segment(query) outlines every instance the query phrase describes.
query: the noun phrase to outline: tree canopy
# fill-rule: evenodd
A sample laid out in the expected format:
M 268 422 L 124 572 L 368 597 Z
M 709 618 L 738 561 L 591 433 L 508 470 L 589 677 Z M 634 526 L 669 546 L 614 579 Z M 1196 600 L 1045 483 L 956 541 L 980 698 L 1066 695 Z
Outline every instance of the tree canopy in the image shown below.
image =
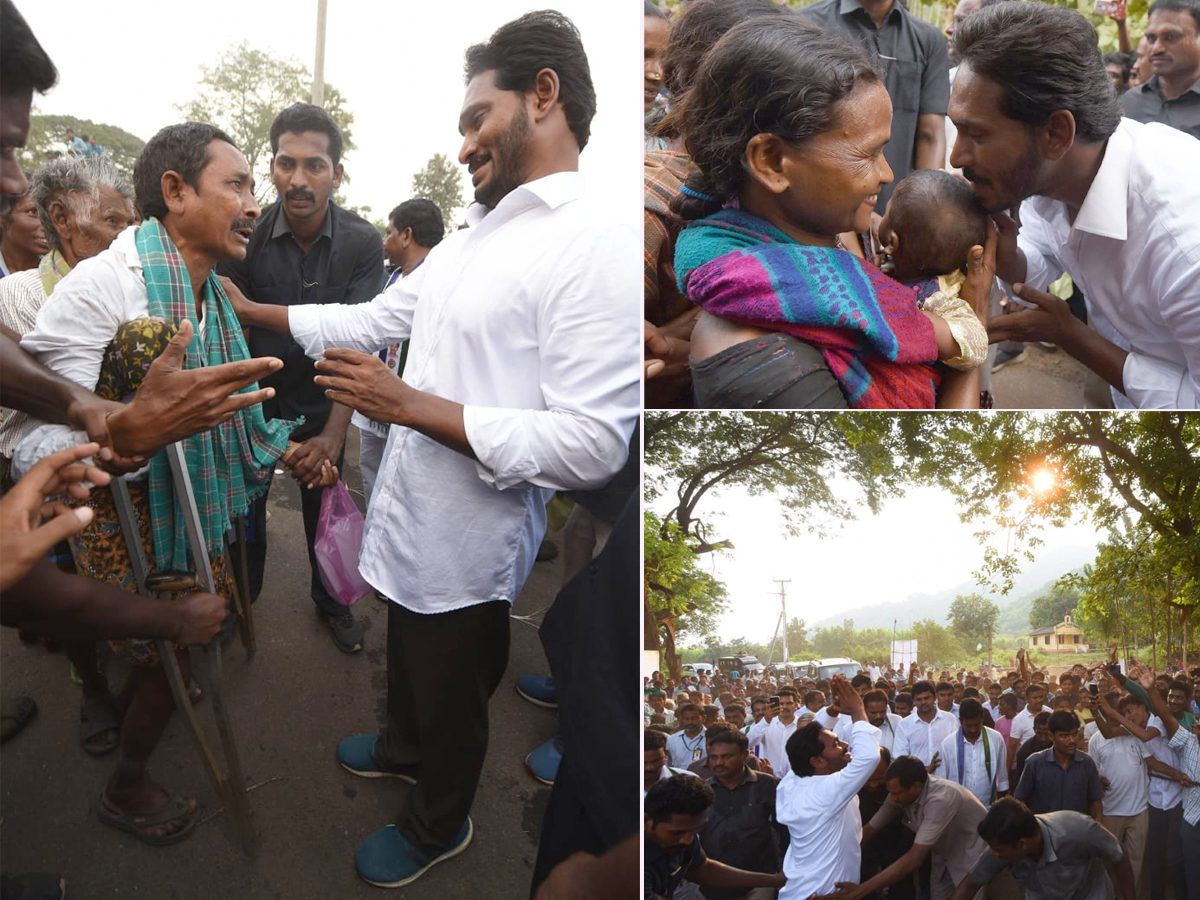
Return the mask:
M 49 159 L 54 152 L 65 152 L 65 133 L 68 128 L 80 137 L 92 136 L 105 152 L 128 177 L 132 175 L 134 163 L 145 142 L 140 138 L 114 125 L 96 122 L 67 115 L 32 115 L 30 125 L 30 132 L 25 149 L 21 153 L 22 167 L 31 172 Z
M 1056 585 L 1050 591 L 1035 598 L 1031 607 L 1028 618 L 1030 629 L 1036 629 L 1053 626 L 1063 622 L 1066 615 L 1073 614 L 1079 605 L 1081 597 L 1078 589 L 1069 585 Z
M 448 233 L 456 227 L 456 215 L 464 206 L 462 194 L 462 168 L 453 163 L 445 154 L 437 153 L 432 156 L 423 169 L 414 175 L 412 181 L 412 198 L 424 198 L 433 201 L 441 212 Z
M 187 120 L 207 122 L 225 130 L 247 159 L 256 180 L 255 195 L 261 206 L 273 201 L 275 192 L 269 176 L 271 124 L 281 111 L 297 102 L 310 102 L 312 74 L 306 66 L 293 59 L 279 59 L 244 42 L 225 50 L 215 65 L 202 67 L 196 98 L 177 108 Z M 356 148 L 352 135 L 354 116 L 347 110 L 345 99 L 337 89 L 327 83 L 324 89 L 324 108 L 334 120 L 342 134 L 345 155 Z
M 976 593 L 966 595 L 959 595 L 952 601 L 948 614 L 952 629 L 960 640 L 972 645 L 978 642 L 986 642 L 999 616 L 999 609 L 996 604 Z

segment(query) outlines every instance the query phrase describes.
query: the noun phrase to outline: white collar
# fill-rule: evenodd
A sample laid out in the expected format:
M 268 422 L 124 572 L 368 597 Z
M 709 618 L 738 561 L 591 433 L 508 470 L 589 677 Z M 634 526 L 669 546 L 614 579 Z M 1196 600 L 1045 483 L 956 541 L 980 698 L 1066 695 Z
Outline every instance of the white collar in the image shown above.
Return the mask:
M 1133 156 L 1133 141 L 1128 129 L 1126 120 L 1122 120 L 1118 128 L 1109 138 L 1106 144 L 1102 161 L 1072 226 L 1076 230 L 1123 241 L 1127 239 L 1128 198 L 1131 164 Z
M 475 201 L 467 208 L 464 218 L 469 226 L 475 227 L 492 215 L 502 213 L 502 219 L 521 209 L 541 203 L 554 210 L 566 203 L 581 198 L 584 193 L 584 178 L 578 171 L 565 171 L 551 174 L 518 186 L 503 197 L 493 210 Z

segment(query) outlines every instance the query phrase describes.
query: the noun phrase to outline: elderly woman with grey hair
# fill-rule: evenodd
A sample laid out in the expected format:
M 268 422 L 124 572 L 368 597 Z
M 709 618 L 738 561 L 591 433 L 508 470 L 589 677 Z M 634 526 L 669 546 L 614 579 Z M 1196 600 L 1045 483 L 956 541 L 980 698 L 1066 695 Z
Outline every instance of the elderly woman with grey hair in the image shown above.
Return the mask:
M 20 336 L 32 330 L 40 310 L 59 283 L 79 262 L 104 252 L 120 232 L 134 222 L 134 189 L 109 158 L 91 157 L 54 159 L 40 167 L 30 179 L 29 196 L 33 201 L 50 249 L 41 259 L 37 267 L 0 279 L 0 323 Z M 106 679 L 99 667 L 94 643 L 70 641 L 62 645 L 84 684 L 80 728 L 80 745 L 90 755 L 102 755 L 115 749 L 119 741 L 120 715 Z M 31 426 L 25 414 L 2 408 L 0 416 L 0 476 L 7 481 L 8 462 L 18 442 Z

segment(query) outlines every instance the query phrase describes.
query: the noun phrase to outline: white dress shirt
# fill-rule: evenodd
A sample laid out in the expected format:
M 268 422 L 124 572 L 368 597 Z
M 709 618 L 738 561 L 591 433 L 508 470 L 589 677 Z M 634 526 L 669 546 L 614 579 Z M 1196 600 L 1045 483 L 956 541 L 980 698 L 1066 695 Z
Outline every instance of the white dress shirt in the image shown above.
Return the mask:
M 528 576 L 546 528 L 545 505 L 555 490 L 600 488 L 623 466 L 640 404 L 640 341 L 631 330 L 641 304 L 638 270 L 627 262 L 637 256 L 639 240 L 633 229 L 613 223 L 603 206 L 585 199 L 580 173 L 562 171 L 516 188 L 487 213 L 478 203 L 466 211 L 470 228 L 453 233 L 432 250 L 422 266 L 369 303 L 354 305 L 306 305 L 289 308 L 290 333 L 309 356 L 317 359 L 327 347 L 348 347 L 369 353 L 410 338 L 404 381 L 415 388 L 464 405 L 465 433 L 478 462 L 449 449 L 414 430 L 392 426 L 365 526 L 359 571 L 371 585 L 406 608 L 423 614 L 446 612 L 489 601 L 513 602 Z
M 1034 736 L 1034 718 L 1043 711 L 1050 711 L 1043 703 L 1043 707 L 1036 712 L 1031 712 L 1028 707 L 1022 710 L 1014 717 L 1010 732 L 1010 739 L 1017 741 L 1017 750 L 1030 738 Z
M 994 729 L 984 726 L 982 733 L 974 743 L 963 738 L 963 780 L 959 782 L 958 730 L 943 740 L 939 751 L 940 759 L 934 775 L 961 784 L 975 796 L 986 808 L 992 805 L 992 790 L 1005 791 L 1009 789 L 1007 750 L 1003 736 Z M 990 749 L 990 773 L 984 743 L 985 739 Z
M 762 750 L 761 756 L 768 760 L 776 777 L 781 778 L 791 769 L 786 752 L 786 742 L 796 730 L 801 713 L 798 709 L 791 722 L 785 725 L 777 716 L 768 723 L 765 718 L 750 726 L 748 733 L 749 746 L 761 745 Z
M 1125 396 L 1112 392 L 1117 405 L 1138 408 L 1196 408 L 1200 402 L 1200 183 L 1200 141 L 1167 125 L 1123 119 L 1105 147 L 1103 160 L 1072 225 L 1063 202 L 1035 195 L 1022 203 L 1018 242 L 1028 261 L 1026 283 L 1041 291 L 1067 271 L 1086 297 L 1090 322 L 1101 335 L 1129 352 L 1123 371 Z
M 686 769 L 690 764 L 704 758 L 706 751 L 706 736 L 705 731 L 702 727 L 695 737 L 689 737 L 683 729 L 668 736 L 666 747 L 668 756 L 668 765 L 680 769 Z
M 1149 780 L 1149 805 L 1160 810 L 1171 810 L 1182 802 L 1182 786 L 1174 780 L 1148 770 Z M 1152 713 L 1148 718 L 1147 729 L 1153 728 L 1158 730 L 1159 735 L 1146 743 L 1151 755 L 1160 762 L 1182 772 L 1182 763 L 1178 754 L 1169 746 L 1165 727 L 1161 719 Z
M 853 721 L 849 715 L 841 714 L 835 717 L 830 716 L 827 709 L 823 709 L 814 714 L 814 720 L 835 733 L 838 738 L 849 743 Z M 902 719 L 899 715 L 888 711 L 884 721 L 878 728 L 880 734 L 879 745 L 891 752 L 894 746 L 896 732 Z
M 801 777 L 790 771 L 778 784 L 776 796 L 776 820 L 789 828 L 789 843 L 782 868 L 788 881 L 779 894 L 779 900 L 805 900 L 814 894 L 833 893 L 835 882 L 859 883 L 861 876 L 861 846 L 862 826 L 857 795 L 879 763 L 878 730 L 865 721 L 853 723 L 850 735 L 851 762 L 842 770 L 830 775 Z
M 935 714 L 932 720 L 926 724 L 915 711 L 900 721 L 892 751 L 894 756 L 911 755 L 919 758 L 927 767 L 932 761 L 932 757 L 939 749 L 945 738 L 953 734 L 958 728 L 958 720 L 948 712 L 935 707 Z

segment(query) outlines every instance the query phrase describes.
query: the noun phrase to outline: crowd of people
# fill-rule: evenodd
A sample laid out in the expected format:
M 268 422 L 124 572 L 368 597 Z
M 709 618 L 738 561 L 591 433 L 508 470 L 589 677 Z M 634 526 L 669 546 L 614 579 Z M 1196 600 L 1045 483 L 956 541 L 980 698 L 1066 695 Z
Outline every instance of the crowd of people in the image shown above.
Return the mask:
M 958 0 L 943 33 L 896 0 L 822 0 L 792 9 L 760 0 L 692 0 L 675 20 L 645 0 L 644 339 L 647 408 L 986 408 L 994 404 L 992 373 L 1023 358 L 1028 343 L 1063 349 L 1105 387 L 1096 403 L 1117 408 L 1194 408 L 1200 396 L 1200 224 L 1193 212 L 1200 198 L 1193 173 L 1200 168 L 1200 5 L 1194 0 L 1154 0 L 1135 57 L 1100 53 L 1097 30 L 1081 12 L 1047 3 Z M 1122 51 L 1133 51 L 1122 4 L 1115 14 Z M 1012 396 L 1006 406 L 1039 405 L 1039 398 Z
M 278 111 L 270 130 L 270 175 L 278 199 L 260 210 L 249 165 L 233 138 L 210 123 L 166 125 L 148 141 L 128 174 L 101 153 L 70 153 L 25 174 L 16 162 L 28 136 L 32 97 L 55 86 L 57 69 L 11 1 L 2 0 L 3 206 L 6 268 L 0 283 L 3 365 L 3 623 L 64 642 L 83 686 L 79 745 L 90 755 L 116 754 L 117 763 L 93 809 L 99 821 L 155 847 L 183 840 L 199 822 L 199 801 L 158 784 L 147 769 L 175 707 L 162 638 L 188 680 L 188 648 L 234 632 L 236 603 L 251 604 L 269 582 L 266 503 L 277 465 L 300 483 L 312 605 L 343 653 L 362 650 L 362 623 L 325 587 L 314 550 L 323 491 L 341 478 L 349 425 L 357 414 L 368 506 L 358 569 L 388 609 L 386 728 L 341 740 L 335 757 L 343 769 L 367 778 L 394 777 L 412 785 L 393 820 L 365 836 L 354 859 L 360 878 L 379 887 L 400 887 L 467 849 L 474 834 L 471 812 L 488 744 L 488 704 L 508 666 L 510 609 L 530 573 L 547 528 L 547 504 L 557 491 L 576 501 L 564 533 L 567 585 L 545 622 L 543 641 L 560 682 L 542 678 L 552 706 L 571 698 L 570 657 L 557 650 L 585 621 L 592 640 L 619 633 L 630 666 L 637 644 L 620 617 L 636 565 L 636 496 L 638 388 L 634 274 L 636 234 L 587 193 L 577 167 L 597 105 L 587 55 L 575 24 L 556 11 L 529 12 L 466 50 L 460 161 L 470 172 L 475 200 L 456 231 L 431 201 L 411 198 L 391 211 L 385 235 L 332 199 L 343 177 L 341 132 L 323 108 L 302 102 Z M 538 897 L 557 897 L 593 863 L 596 886 L 632 881 L 637 848 L 634 797 L 578 791 L 609 763 L 579 752 L 588 731 L 563 719 L 558 771 L 548 833 L 533 878 Z M 185 538 L 186 514 L 198 518 L 215 593 L 200 591 L 200 564 Z M 111 690 L 97 661 L 99 639 L 129 665 L 125 688 Z M 61 884 L 6 876 L 3 896 L 61 897 Z M 106 487 L 118 474 L 131 498 L 140 547 L 127 545 L 118 493 Z M 190 508 L 162 449 L 180 440 L 194 499 Z M 621 867 L 597 861 L 620 842 Z M 144 555 L 151 576 L 140 580 L 134 560 Z
M 741 672 L 644 678 L 644 760 L 645 898 L 731 900 L 865 900 L 886 894 L 891 900 L 1008 897 L 1014 881 L 1039 900 L 1100 900 L 1107 897 L 1195 900 L 1200 890 L 1200 668 L 1158 672 L 1136 662 L 1120 663 L 1114 646 L 1107 662 L 1073 666 L 1056 675 L 1032 666 L 1025 650 L 1018 651 L 1015 668 L 948 669 L 868 665 L 851 678 Z

